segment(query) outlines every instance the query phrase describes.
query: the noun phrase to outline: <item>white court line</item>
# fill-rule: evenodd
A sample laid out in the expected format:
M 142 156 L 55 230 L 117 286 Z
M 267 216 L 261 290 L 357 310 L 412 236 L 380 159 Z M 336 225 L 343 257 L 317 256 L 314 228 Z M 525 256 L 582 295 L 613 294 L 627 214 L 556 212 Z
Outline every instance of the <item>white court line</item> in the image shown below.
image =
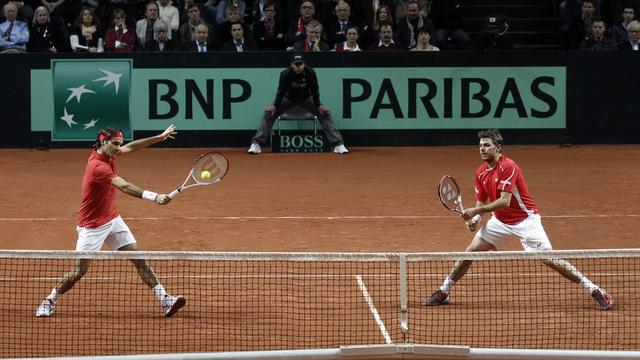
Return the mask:
M 373 314 L 375 321 L 379 328 L 387 344 L 392 344 L 392 340 L 386 329 L 374 304 L 362 279 L 362 275 L 356 275 L 356 279 L 359 286 L 372 314 Z
M 223 216 L 201 217 L 124 217 L 125 220 L 147 221 L 184 220 L 192 220 L 196 221 L 203 220 L 354 220 L 405 219 L 409 220 L 414 219 L 454 219 L 459 217 L 449 215 L 363 215 L 347 215 L 343 216 Z M 640 214 L 591 214 L 587 215 L 571 214 L 565 215 L 542 215 L 543 219 L 547 218 L 576 219 L 607 218 L 639 218 Z M 11 218 L 0 218 L 0 221 L 4 221 L 9 222 L 14 221 L 18 222 L 25 221 L 64 221 L 75 220 L 75 217 L 33 217 Z

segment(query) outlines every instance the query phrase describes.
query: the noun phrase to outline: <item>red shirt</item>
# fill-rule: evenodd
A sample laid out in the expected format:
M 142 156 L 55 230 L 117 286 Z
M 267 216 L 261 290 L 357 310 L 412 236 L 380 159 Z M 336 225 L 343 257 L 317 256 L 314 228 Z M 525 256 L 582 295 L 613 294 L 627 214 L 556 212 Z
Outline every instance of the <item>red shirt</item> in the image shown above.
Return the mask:
M 115 169 L 115 159 L 100 155 L 95 149 L 89 156 L 82 183 L 82 199 L 80 208 L 77 215 L 77 225 L 81 227 L 96 228 L 105 224 L 120 215 L 115 206 L 116 188 L 111 185 L 111 180 L 117 177 Z
M 502 154 L 495 167 L 489 169 L 489 164 L 485 162 L 477 168 L 475 179 L 475 191 L 477 200 L 483 202 L 487 201 L 492 202 L 499 198 L 503 190 L 512 193 L 511 201 L 508 207 L 493 212 L 494 216 L 503 223 L 512 225 L 521 222 L 529 216 L 539 212 L 533 199 L 529 193 L 521 170 L 517 164 L 512 160 Z

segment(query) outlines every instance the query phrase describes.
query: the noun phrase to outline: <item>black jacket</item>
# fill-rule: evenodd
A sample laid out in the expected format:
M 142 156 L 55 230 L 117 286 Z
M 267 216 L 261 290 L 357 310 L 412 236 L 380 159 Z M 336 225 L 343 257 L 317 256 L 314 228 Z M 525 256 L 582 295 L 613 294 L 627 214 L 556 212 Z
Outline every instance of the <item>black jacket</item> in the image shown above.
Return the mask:
M 319 89 L 316 72 L 310 66 L 305 66 L 305 70 L 300 74 L 295 73 L 290 67 L 281 72 L 276 96 L 273 104 L 276 108 L 280 106 L 284 97 L 286 97 L 293 103 L 303 101 L 309 97 L 313 98 L 314 105 L 318 108 L 321 104 L 319 94 Z

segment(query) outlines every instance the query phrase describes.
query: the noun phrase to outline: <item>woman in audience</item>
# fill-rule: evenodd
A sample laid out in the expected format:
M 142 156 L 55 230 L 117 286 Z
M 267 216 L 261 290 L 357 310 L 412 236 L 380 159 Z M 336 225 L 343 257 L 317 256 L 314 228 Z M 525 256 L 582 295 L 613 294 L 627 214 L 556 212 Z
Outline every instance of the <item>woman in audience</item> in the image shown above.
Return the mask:
M 334 51 L 339 52 L 350 52 L 348 51 L 355 52 L 362 51 L 357 42 L 360 36 L 360 28 L 356 25 L 347 25 L 345 32 L 346 41 L 336 44 Z
M 112 16 L 112 26 L 106 30 L 105 35 L 104 47 L 105 47 L 107 51 L 122 52 L 133 52 L 137 40 L 136 38 L 135 29 L 126 26 L 126 15 L 125 11 L 119 8 L 114 8 Z
M 73 24 L 71 31 L 70 41 L 72 49 L 77 52 L 104 52 L 102 31 L 99 20 L 95 15 L 93 8 L 89 7 L 83 7 Z
M 431 37 L 429 32 L 427 28 L 422 27 L 418 29 L 418 37 L 416 45 L 414 48 L 410 49 L 410 51 L 439 51 L 439 48 L 430 44 Z
M 32 23 L 29 30 L 30 34 L 27 48 L 29 52 L 51 52 L 55 53 L 60 51 L 64 51 L 69 47 L 64 43 L 67 42 L 60 26 L 51 23 L 49 12 L 45 6 L 41 6 L 35 9 Z
M 380 40 L 379 35 L 379 29 L 381 23 L 390 23 L 395 31 L 395 22 L 392 15 L 389 7 L 385 5 L 381 5 L 376 9 L 374 20 L 372 25 L 366 27 L 364 32 L 360 38 L 361 39 L 360 44 L 363 48 L 366 48 L 372 44 L 376 43 Z

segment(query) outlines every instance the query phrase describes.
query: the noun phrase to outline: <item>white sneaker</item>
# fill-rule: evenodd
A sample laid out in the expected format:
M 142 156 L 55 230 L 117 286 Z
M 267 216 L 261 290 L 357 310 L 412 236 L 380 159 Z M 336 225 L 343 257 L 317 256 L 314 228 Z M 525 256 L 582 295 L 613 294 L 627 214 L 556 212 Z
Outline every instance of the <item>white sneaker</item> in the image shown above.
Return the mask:
M 36 317 L 49 317 L 53 315 L 55 308 L 56 304 L 49 299 L 47 297 L 41 304 L 38 308 L 36 312 Z
M 263 151 L 261 151 L 261 147 L 260 145 L 256 143 L 252 143 L 249 149 L 248 148 L 248 153 L 253 154 L 259 154 Z
M 175 296 L 167 295 L 163 301 L 162 300 L 162 305 L 165 313 L 165 317 L 169 317 L 173 315 L 181 308 L 186 304 L 186 299 L 181 295 Z
M 347 148 L 342 144 L 341 144 L 334 147 L 334 151 L 332 152 L 339 154 L 346 154 L 349 152 Z

